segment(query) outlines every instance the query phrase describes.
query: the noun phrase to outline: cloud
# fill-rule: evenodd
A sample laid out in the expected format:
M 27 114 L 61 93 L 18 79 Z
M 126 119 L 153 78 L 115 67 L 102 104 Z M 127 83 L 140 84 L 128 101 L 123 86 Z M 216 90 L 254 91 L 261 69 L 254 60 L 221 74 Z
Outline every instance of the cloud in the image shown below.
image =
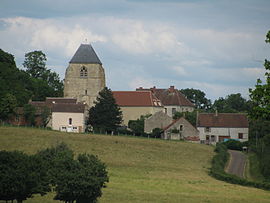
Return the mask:
M 179 66 L 175 66 L 170 69 L 174 70 L 179 76 L 187 76 L 188 74 L 185 69 L 184 67 Z

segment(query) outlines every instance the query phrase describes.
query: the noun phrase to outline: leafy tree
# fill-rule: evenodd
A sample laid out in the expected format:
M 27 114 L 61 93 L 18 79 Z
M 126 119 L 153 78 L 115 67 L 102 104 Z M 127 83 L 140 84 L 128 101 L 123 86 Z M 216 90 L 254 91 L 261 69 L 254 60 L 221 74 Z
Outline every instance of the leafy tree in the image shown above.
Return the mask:
M 11 94 L 16 97 L 17 103 L 19 106 L 23 106 L 23 104 L 27 103 L 31 97 L 32 92 L 28 89 L 31 87 L 31 82 L 30 77 L 25 71 L 19 70 L 16 66 L 13 55 L 10 54 L 0 49 L 0 98 L 4 98 L 7 94 Z
M 265 77 L 265 79 L 266 83 L 264 85 L 261 79 L 257 79 L 257 84 L 255 85 L 255 89 L 250 89 L 250 97 L 253 103 L 253 106 L 249 114 L 252 119 L 259 119 L 270 120 L 270 61 L 266 59 L 265 60 L 264 66 L 266 70 Z M 270 43 L 270 31 L 268 31 L 268 33 L 266 37 L 266 43 Z
M 33 194 L 39 194 L 44 195 L 50 191 L 49 183 L 46 170 L 44 170 L 42 162 L 38 157 L 33 155 L 29 156 L 21 152 L 16 151 L 10 152 L 4 151 L 0 151 L 0 200 L 17 200 L 17 202 L 22 202 L 28 198 L 31 198 Z
M 202 109 L 207 110 L 211 108 L 211 100 L 206 98 L 204 92 L 198 89 L 188 88 L 184 89 L 181 89 L 180 92 L 184 94 L 186 97 L 188 99 L 195 105 L 197 109 Z
M 148 115 L 144 115 L 140 116 L 140 119 L 134 120 L 130 120 L 128 123 L 128 127 L 132 130 L 133 134 L 137 136 L 144 135 L 144 123 L 145 119 L 150 117 L 152 115 L 150 114 L 146 114 Z
M 270 133 L 269 129 L 270 119 L 270 61 L 265 58 L 264 66 L 266 70 L 265 77 L 265 84 L 261 79 L 257 79 L 257 83 L 254 89 L 249 89 L 251 101 L 252 101 L 252 107 L 249 112 L 249 116 L 251 120 L 250 134 L 250 138 L 252 148 L 256 153 L 259 159 L 260 163 L 260 167 L 262 174 L 266 177 L 269 182 L 270 180 L 270 160 L 269 156 L 270 150 Z M 270 43 L 270 31 L 267 32 L 266 39 L 266 43 Z
M 26 53 L 25 56 L 25 60 L 23 64 L 23 65 L 26 69 L 26 72 L 30 74 L 32 77 L 36 78 L 45 79 L 43 78 L 45 71 L 46 73 L 46 63 L 47 59 L 45 54 L 41 51 L 31 51 L 33 52 Z
M 26 69 L 26 72 L 30 74 L 31 78 L 33 95 L 32 99 L 35 100 L 44 100 L 46 96 L 59 97 L 63 96 L 63 83 L 60 79 L 58 74 L 46 68 L 46 55 L 41 51 L 31 51 L 33 52 L 26 53 L 25 56 L 25 60 L 23 64 L 23 65 Z
M 163 131 L 163 130 L 159 128 L 155 128 L 152 130 L 151 137 L 157 138 L 161 138 L 161 134 Z
M 117 105 L 112 93 L 112 92 L 109 88 L 105 87 L 102 91 L 100 91 L 94 106 L 90 108 L 89 112 L 89 116 L 87 122 L 87 124 L 92 126 L 94 130 L 94 131 L 107 132 L 116 131 L 117 127 L 118 128 L 122 121 L 122 112 L 120 111 L 120 107 Z
M 74 155 L 72 150 L 68 148 L 67 144 L 61 143 L 54 147 L 43 150 L 38 152 L 38 156 L 46 163 L 45 167 L 49 175 L 50 183 L 55 187 L 56 195 L 54 199 L 63 201 L 68 202 L 95 202 L 97 198 L 102 195 L 101 188 L 105 187 L 105 183 L 108 182 L 108 176 L 105 165 L 94 155 L 83 154 L 79 154 L 77 160 L 74 160 Z
M 25 104 L 23 108 L 24 117 L 27 124 L 33 126 L 35 125 L 35 114 L 36 110 L 34 106 L 30 104 Z
M 45 105 L 42 109 L 41 113 L 40 117 L 41 115 L 42 125 L 44 127 L 46 127 L 50 119 L 50 115 L 51 115 L 50 109 L 46 106 Z
M 197 112 L 195 111 L 191 112 L 176 112 L 173 117 L 174 121 L 175 120 L 179 118 L 183 117 L 188 121 L 194 126 L 196 126 Z
M 102 193 L 101 188 L 105 187 L 105 183 L 108 182 L 108 177 L 105 165 L 94 155 L 80 154 L 77 159 L 65 166 L 65 169 L 61 173 L 57 173 L 56 177 L 57 181 L 56 183 L 57 185 L 55 189 L 56 195 L 54 199 L 63 201 L 68 202 L 73 202 L 75 199 L 77 203 L 96 202 L 98 197 L 101 197 Z
M 226 97 L 226 98 L 221 97 L 215 101 L 212 107 L 213 110 L 217 110 L 219 112 L 228 113 L 243 112 L 247 112 L 249 109 L 251 105 L 250 106 L 250 102 L 243 98 L 240 93 L 236 93 L 238 94 L 231 94 L 227 96 Z
M 0 120 L 4 121 L 8 119 L 10 116 L 15 114 L 15 109 L 17 106 L 17 101 L 15 96 L 11 94 L 7 93 L 4 97 L 0 98 Z

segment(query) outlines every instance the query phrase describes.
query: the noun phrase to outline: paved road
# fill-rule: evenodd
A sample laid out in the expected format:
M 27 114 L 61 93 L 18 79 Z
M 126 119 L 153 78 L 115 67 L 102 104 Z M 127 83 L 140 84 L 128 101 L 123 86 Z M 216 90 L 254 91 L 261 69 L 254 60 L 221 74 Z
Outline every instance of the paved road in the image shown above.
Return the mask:
M 242 178 L 243 178 L 244 170 L 246 162 L 246 155 L 239 151 L 232 150 L 228 150 L 230 154 L 230 159 L 229 164 L 227 168 L 227 172 L 238 176 Z

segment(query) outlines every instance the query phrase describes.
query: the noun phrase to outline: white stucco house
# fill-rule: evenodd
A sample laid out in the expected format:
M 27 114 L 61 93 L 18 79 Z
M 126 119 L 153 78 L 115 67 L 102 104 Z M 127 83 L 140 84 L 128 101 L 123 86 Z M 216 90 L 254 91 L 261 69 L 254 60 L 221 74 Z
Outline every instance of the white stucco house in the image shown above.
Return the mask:
M 55 130 L 63 131 L 68 132 L 75 132 L 80 133 L 85 131 L 85 105 L 80 103 L 65 103 L 67 104 L 61 103 L 55 104 L 53 104 L 52 109 L 52 129 Z
M 248 122 L 247 115 L 242 113 L 219 113 L 215 112 L 217 113 L 202 113 L 198 114 L 197 123 L 197 128 L 199 132 L 199 135 L 201 143 L 210 144 L 216 144 L 217 142 L 221 142 L 225 140 L 226 139 L 233 139 L 241 141 L 241 142 L 248 141 L 248 131 L 249 127 Z

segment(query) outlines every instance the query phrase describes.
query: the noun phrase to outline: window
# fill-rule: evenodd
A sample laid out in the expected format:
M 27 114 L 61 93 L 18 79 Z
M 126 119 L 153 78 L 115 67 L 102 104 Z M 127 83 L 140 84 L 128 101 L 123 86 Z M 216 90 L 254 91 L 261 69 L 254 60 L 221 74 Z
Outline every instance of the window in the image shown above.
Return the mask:
M 205 132 L 211 132 L 211 128 L 209 127 L 205 127 Z
M 80 71 L 80 77 L 87 77 L 88 76 L 86 67 L 83 66 Z
M 74 130 L 78 129 L 76 128 L 78 127 L 73 127 Z
M 173 116 L 176 112 L 176 108 L 172 108 L 172 114 Z
M 69 125 L 72 125 L 72 118 L 69 118 Z
M 238 139 L 243 139 L 243 133 L 238 133 Z
M 180 131 L 183 131 L 183 125 L 180 125 L 180 129 L 179 127 Z
M 66 127 L 62 127 L 63 130 L 66 130 Z
M 167 113 L 167 108 L 164 108 L 166 115 Z
M 87 90 L 85 90 L 85 95 L 87 95 Z

